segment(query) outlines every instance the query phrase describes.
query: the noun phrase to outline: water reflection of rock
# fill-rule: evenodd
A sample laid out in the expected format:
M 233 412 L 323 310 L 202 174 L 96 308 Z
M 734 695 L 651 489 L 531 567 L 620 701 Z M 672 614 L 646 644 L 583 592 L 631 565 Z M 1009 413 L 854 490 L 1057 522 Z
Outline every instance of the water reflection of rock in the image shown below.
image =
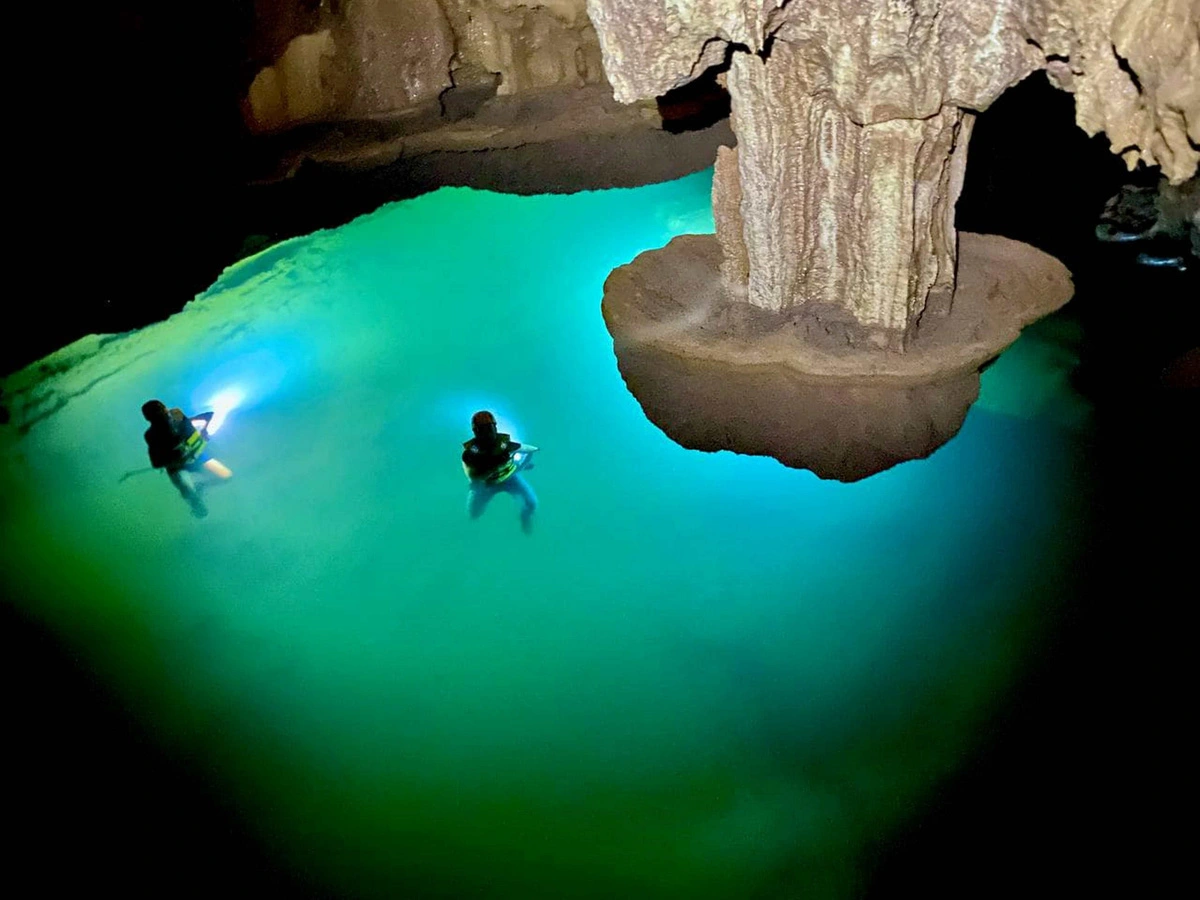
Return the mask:
M 603 308 L 624 380 L 650 419 L 673 439 L 688 448 L 772 456 L 790 467 L 810 469 L 821 477 L 853 482 L 907 460 L 926 457 L 956 434 L 978 393 L 980 369 L 1014 340 L 1023 326 L 1061 307 L 1073 293 L 1070 275 L 1059 261 L 1025 244 L 998 237 L 962 233 L 959 278 L 949 315 L 920 330 L 903 354 L 848 345 L 831 326 L 813 315 L 768 313 L 728 295 L 720 277 L 721 249 L 714 236 L 685 235 L 613 272 L 606 283 Z

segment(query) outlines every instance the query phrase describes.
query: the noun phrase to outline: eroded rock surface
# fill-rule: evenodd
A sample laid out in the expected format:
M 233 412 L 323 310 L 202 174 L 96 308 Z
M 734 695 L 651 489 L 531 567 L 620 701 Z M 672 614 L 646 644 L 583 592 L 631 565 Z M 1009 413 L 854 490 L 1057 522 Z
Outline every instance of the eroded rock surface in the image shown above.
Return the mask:
M 598 37 L 587 16 L 585 0 L 547 0 L 537 3 L 526 0 L 440 0 L 456 34 L 456 66 L 470 66 L 499 75 L 498 93 L 504 95 L 542 87 L 579 86 L 604 80 Z
M 289 28 L 308 27 L 316 30 L 294 35 L 273 63 L 260 70 L 249 87 L 243 112 L 249 128 L 257 133 L 280 131 L 298 123 L 368 117 L 436 102 L 439 95 L 452 85 L 450 66 L 456 38 L 438 0 L 347 0 L 341 3 L 321 3 L 311 10 L 312 4 L 278 3 L 264 7 L 256 26 L 264 33 L 259 52 L 272 52 Z
M 898 117 L 928 116 L 946 103 L 978 111 L 987 107 L 1004 89 L 1043 66 L 1057 85 L 1076 94 L 1078 123 L 1090 134 L 1108 133 L 1115 149 L 1129 161 L 1160 165 L 1174 184 L 1186 180 L 1196 169 L 1200 139 L 1200 5 L 1193 0 L 781 0 L 759 3 L 752 0 L 588 0 L 588 11 L 598 31 L 607 74 L 618 98 L 626 102 L 663 93 L 688 81 L 738 47 L 770 58 L 775 40 L 801 44 L 808 73 L 834 93 L 837 105 L 862 124 Z
M 338 2 L 305 3 L 300 0 L 270 0 L 259 7 L 252 53 L 270 60 L 258 73 L 248 91 L 244 111 L 248 126 L 257 133 L 280 131 L 301 123 L 342 120 L 399 113 L 433 103 L 449 88 L 485 84 L 504 95 L 545 87 L 576 87 L 604 81 L 598 39 L 581 0 L 345 0 Z
M 1027 0 L 1032 34 L 1050 61 L 1048 70 L 1052 80 L 1075 94 L 1078 124 L 1090 135 L 1105 133 L 1113 149 L 1133 168 L 1139 161 L 1160 167 L 1172 184 L 1180 184 L 1195 174 L 1200 152 L 1200 3 L 1188 0 Z
M 1197 166 L 1196 133 L 1200 123 L 1200 43 L 1197 3 L 1181 0 L 831 0 L 806 2 L 588 0 L 610 81 L 620 100 L 660 95 L 729 56 L 728 84 L 739 150 L 720 161 L 715 213 L 731 289 L 764 310 L 801 308 L 842 326 L 855 343 L 903 349 L 921 319 L 947 314 L 956 269 L 953 209 L 958 194 L 973 112 L 987 108 L 1004 90 L 1043 66 L 1059 86 L 1076 92 L 1079 123 L 1091 133 L 1104 129 L 1127 161 L 1160 164 L 1173 182 L 1188 178 Z
M 288 43 L 284 51 L 274 64 L 260 70 L 249 88 L 244 113 L 252 130 L 261 132 L 278 131 L 293 123 L 320 120 L 336 113 L 345 103 L 330 83 L 329 76 L 337 56 L 337 48 L 330 28 L 315 33 L 299 35 Z

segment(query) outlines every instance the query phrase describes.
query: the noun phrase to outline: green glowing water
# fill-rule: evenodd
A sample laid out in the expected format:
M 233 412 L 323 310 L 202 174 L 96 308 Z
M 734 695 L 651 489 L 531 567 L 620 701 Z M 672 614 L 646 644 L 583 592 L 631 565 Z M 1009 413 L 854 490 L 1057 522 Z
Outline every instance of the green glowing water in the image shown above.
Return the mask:
M 648 423 L 621 381 L 598 306 L 608 271 L 683 231 L 712 231 L 709 172 L 664 185 L 568 196 L 513 197 L 453 188 L 384 208 L 349 225 L 277 247 L 235 269 L 180 316 L 119 342 L 51 385 L 63 395 L 86 389 L 1 452 L 4 578 L 25 607 L 75 644 L 173 753 L 198 761 L 282 859 L 347 896 L 744 898 L 799 884 L 812 896 L 851 896 L 862 873 L 861 848 L 911 817 L 960 762 L 1047 630 L 1085 518 L 1087 408 L 1069 388 L 1074 336 L 1062 320 L 1039 325 L 985 373 L 982 395 L 959 437 L 933 455 L 853 485 L 832 484 L 766 459 L 683 451 Z M 198 412 L 209 395 L 232 385 L 247 392 L 211 448 L 236 474 L 208 493 L 209 517 L 196 521 L 159 472 L 117 480 L 145 463 L 138 406 L 151 396 Z M 499 496 L 481 520 L 467 521 L 459 454 L 472 411 L 486 406 L 543 454 L 528 478 L 541 499 L 533 535 L 520 532 L 515 501 Z

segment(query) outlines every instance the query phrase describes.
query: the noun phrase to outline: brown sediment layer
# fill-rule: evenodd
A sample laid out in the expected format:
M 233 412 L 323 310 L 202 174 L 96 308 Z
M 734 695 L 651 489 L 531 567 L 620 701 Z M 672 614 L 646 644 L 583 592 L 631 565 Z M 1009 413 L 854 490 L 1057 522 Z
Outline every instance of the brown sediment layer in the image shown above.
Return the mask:
M 853 482 L 909 459 L 924 458 L 955 435 L 978 392 L 980 368 L 1016 339 L 1022 327 L 1061 307 L 1072 295 L 1071 277 L 1062 263 L 1033 247 L 995 235 L 960 234 L 958 282 L 950 314 L 919 332 L 905 353 L 850 347 L 840 324 L 823 322 L 818 314 L 771 314 L 728 295 L 720 277 L 721 250 L 714 235 L 686 235 L 614 271 L 605 284 L 603 309 L 624 380 L 651 420 L 679 444 L 694 449 L 768 455 L 791 467 L 810 469 L 821 477 Z
M 259 171 L 252 181 L 263 187 L 287 181 L 303 170 L 344 177 L 362 173 L 377 179 L 392 180 L 428 175 L 431 187 L 459 183 L 521 193 L 539 193 L 637 185 L 684 175 L 713 165 L 718 146 L 736 143 L 726 118 L 680 134 L 666 130 L 663 112 L 652 105 L 618 105 L 606 84 L 532 91 L 519 95 L 484 98 L 461 118 L 445 120 L 435 108 L 408 111 L 402 114 L 302 128 L 288 134 L 258 138 L 254 150 Z

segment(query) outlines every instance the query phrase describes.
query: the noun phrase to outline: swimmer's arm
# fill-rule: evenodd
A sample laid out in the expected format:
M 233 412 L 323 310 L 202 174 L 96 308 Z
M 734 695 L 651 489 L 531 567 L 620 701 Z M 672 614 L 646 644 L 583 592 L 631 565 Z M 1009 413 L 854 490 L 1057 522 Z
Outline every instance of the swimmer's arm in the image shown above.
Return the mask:
M 207 437 L 207 430 L 215 413 L 210 411 L 193 415 L 188 417 L 188 421 L 196 428 L 203 432 L 205 437 Z

